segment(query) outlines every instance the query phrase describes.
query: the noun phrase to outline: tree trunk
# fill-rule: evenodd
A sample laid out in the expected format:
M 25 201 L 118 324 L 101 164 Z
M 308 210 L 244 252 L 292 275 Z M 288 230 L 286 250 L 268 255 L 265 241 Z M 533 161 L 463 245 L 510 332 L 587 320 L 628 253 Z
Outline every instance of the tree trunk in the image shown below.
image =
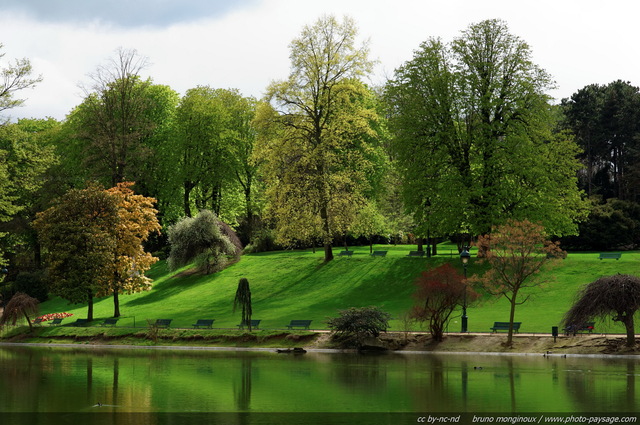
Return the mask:
M 190 196 L 190 194 L 192 190 L 195 185 L 192 182 L 188 181 L 184 181 L 183 184 L 184 193 L 183 196 L 183 206 L 184 212 L 186 217 L 191 217 Z
M 423 245 L 423 239 L 422 237 L 418 237 L 417 240 L 417 251 L 422 251 L 424 250 Z
M 87 320 L 90 321 L 88 322 L 93 321 L 93 294 L 90 288 L 87 292 L 88 302 Z
M 508 347 L 512 347 L 513 343 L 513 324 L 515 316 L 516 300 L 517 292 L 514 292 L 514 293 L 510 302 L 511 306 L 510 311 L 509 328 L 507 341 L 507 345 Z
M 325 242 L 324 245 L 325 258 L 325 262 L 328 262 L 333 260 L 334 258 L 332 251 L 332 247 L 331 243 Z
M 432 250 L 431 254 L 432 256 L 436 256 L 437 254 L 437 242 L 436 238 L 433 238 L 432 241 Z
M 625 325 L 627 336 L 626 342 L 626 346 L 631 348 L 635 347 L 635 336 L 634 325 L 633 312 L 626 312 L 625 317 L 624 315 L 623 321 Z
M 120 317 L 119 302 L 119 297 L 118 290 L 116 289 L 113 290 L 114 309 L 114 313 L 113 317 L 116 318 Z
M 31 321 L 28 315 L 27 316 L 27 312 L 23 310 L 23 313 L 26 319 L 30 329 L 30 332 L 34 331 L 33 330 L 33 326 Z

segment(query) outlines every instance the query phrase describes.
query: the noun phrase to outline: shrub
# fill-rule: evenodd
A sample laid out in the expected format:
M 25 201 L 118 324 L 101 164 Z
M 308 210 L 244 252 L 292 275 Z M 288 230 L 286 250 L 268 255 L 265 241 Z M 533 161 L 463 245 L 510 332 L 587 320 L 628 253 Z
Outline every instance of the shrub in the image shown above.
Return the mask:
M 353 307 L 346 310 L 341 310 L 339 317 L 329 319 L 327 323 L 332 332 L 333 338 L 345 345 L 354 345 L 361 348 L 365 339 L 369 337 L 378 337 L 381 332 L 385 332 L 389 327 L 390 314 L 382 311 L 378 307 L 372 306 L 370 307 L 357 308 Z

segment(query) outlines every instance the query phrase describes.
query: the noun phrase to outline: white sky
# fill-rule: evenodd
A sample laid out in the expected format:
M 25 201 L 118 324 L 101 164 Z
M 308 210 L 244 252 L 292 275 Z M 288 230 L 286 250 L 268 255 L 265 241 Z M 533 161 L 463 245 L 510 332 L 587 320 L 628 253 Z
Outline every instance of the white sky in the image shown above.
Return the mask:
M 604 84 L 621 79 L 640 86 L 640 2 L 633 0 L 464 0 L 239 0 L 0 0 L 0 43 L 4 44 L 0 68 L 16 58 L 29 58 L 36 72 L 45 78 L 36 88 L 20 93 L 19 97 L 27 98 L 26 106 L 5 112 L 12 118 L 43 118 L 47 116 L 62 120 L 82 99 L 82 92 L 77 86 L 89 83 L 88 75 L 114 55 L 117 48 L 135 49 L 152 63 L 143 73 L 158 84 L 165 84 L 182 94 L 188 89 L 202 84 L 217 88 L 238 88 L 244 95 L 261 97 L 270 81 L 286 79 L 289 68 L 289 42 L 300 34 L 303 25 L 311 24 L 324 14 L 348 15 L 355 19 L 362 39 L 370 39 L 371 58 L 380 61 L 370 83 L 382 85 L 398 66 L 410 59 L 421 42 L 433 36 L 450 41 L 470 24 L 492 18 L 505 19 L 513 33 L 525 40 L 532 48 L 535 62 L 555 78 L 559 89 L 549 93 L 557 99 L 567 97 L 586 85 L 594 83 Z

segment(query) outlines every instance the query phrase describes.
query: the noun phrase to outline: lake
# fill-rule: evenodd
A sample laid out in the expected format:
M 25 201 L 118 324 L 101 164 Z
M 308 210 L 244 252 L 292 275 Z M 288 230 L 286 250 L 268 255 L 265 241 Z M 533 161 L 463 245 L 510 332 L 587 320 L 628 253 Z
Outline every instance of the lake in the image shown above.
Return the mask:
M 347 353 L 310 352 L 304 355 L 232 351 L 10 346 L 0 345 L 0 423 L 58 424 L 103 423 L 113 424 L 168 423 L 246 424 L 263 423 L 353 423 L 372 424 L 495 422 L 498 416 L 508 417 L 512 421 L 530 422 L 526 415 L 547 421 L 554 416 L 582 415 L 603 418 L 618 414 L 635 418 L 640 406 L 637 384 L 640 370 L 636 359 L 609 358 L 435 354 L 402 354 L 362 355 Z

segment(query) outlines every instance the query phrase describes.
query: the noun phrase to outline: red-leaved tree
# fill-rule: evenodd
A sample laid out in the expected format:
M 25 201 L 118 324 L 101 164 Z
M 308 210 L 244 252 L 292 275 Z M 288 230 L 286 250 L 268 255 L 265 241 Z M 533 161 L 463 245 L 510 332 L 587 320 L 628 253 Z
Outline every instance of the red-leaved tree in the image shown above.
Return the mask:
M 411 312 L 411 317 L 422 322 L 428 322 L 431 335 L 435 341 L 442 341 L 445 328 L 451 315 L 458 307 L 476 300 L 480 296 L 467 283 L 462 275 L 450 264 L 446 263 L 434 269 L 423 271 L 415 281 L 416 289 L 413 295 L 416 303 Z

